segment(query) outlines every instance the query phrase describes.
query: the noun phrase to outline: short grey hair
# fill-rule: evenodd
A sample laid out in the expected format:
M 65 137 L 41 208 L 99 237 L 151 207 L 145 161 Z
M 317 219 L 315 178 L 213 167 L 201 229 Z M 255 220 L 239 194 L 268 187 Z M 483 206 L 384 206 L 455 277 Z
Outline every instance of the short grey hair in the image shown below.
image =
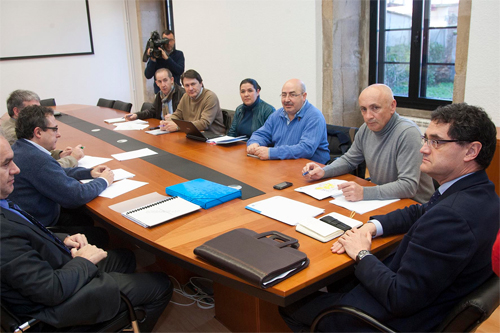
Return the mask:
M 20 90 L 16 90 L 11 93 L 7 100 L 7 107 L 8 113 L 10 117 L 14 117 L 14 108 L 16 107 L 22 110 L 24 107 L 23 103 L 35 100 L 39 102 L 40 102 L 40 97 L 35 93 L 31 91 L 27 90 L 22 90 L 18 89 Z

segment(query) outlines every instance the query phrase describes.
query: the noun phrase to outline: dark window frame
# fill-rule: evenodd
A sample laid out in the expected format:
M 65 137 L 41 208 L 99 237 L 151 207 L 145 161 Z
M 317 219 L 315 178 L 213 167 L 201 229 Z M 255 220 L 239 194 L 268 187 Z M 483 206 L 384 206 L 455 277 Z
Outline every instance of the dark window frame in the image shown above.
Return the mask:
M 430 30 L 437 29 L 445 29 L 456 28 L 456 26 L 452 26 L 441 28 L 429 28 L 430 14 L 430 1 L 413 0 L 413 6 L 410 49 L 408 97 L 400 96 L 395 96 L 399 107 L 415 109 L 432 110 L 442 105 L 451 104 L 453 101 L 421 97 L 425 94 L 427 86 L 427 77 L 426 73 L 429 65 L 438 65 L 442 63 L 428 63 L 427 54 L 428 43 L 422 43 L 422 38 L 428 40 Z M 385 64 L 390 62 L 379 61 L 379 59 L 385 60 L 385 34 L 387 30 L 385 28 L 385 11 L 380 10 L 386 7 L 386 0 L 370 0 L 370 20 L 369 83 L 383 83 Z M 455 63 L 445 63 L 442 65 L 455 65 Z M 422 53 L 422 62 L 419 60 Z M 408 29 L 395 29 L 398 30 L 410 30 Z M 422 46 L 423 50 L 419 50 Z

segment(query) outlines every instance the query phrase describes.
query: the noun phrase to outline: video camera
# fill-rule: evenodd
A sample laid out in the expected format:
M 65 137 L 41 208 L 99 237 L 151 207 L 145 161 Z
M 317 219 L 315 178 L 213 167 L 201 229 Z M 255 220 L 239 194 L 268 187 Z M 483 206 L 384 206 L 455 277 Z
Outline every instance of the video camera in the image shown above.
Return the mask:
M 143 57 L 143 62 L 147 62 L 148 59 L 150 57 L 154 59 L 157 59 L 162 57 L 162 52 L 157 48 L 162 48 L 166 50 L 165 45 L 169 42 L 169 38 L 164 38 L 162 39 L 157 31 L 152 31 L 151 36 L 146 45 L 146 48 Z M 148 57 L 147 52 L 149 49 L 150 51 L 149 57 Z

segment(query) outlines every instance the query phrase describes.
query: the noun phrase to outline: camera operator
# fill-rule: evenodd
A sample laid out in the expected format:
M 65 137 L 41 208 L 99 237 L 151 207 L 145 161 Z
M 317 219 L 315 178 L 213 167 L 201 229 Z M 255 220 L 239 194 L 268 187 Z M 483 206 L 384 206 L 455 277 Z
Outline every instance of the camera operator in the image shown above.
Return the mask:
M 144 74 L 147 79 L 151 79 L 159 68 L 168 68 L 173 75 L 174 82 L 180 85 L 180 77 L 184 71 L 185 59 L 182 51 L 175 49 L 175 38 L 173 32 L 170 30 L 165 30 L 162 34 L 163 39 L 168 39 L 168 42 L 164 46 L 157 49 L 161 51 L 161 57 L 156 58 L 154 57 L 150 57 L 147 63 Z M 154 86 L 154 91 L 156 95 L 160 90 L 155 81 Z M 151 49 L 147 49 L 146 55 L 151 56 Z

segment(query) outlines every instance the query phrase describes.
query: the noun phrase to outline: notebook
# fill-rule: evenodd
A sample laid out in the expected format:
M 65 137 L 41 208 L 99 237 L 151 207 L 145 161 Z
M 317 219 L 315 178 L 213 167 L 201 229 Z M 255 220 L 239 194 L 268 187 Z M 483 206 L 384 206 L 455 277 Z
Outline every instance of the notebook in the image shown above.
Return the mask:
M 334 212 L 317 219 L 313 218 L 304 219 L 296 225 L 296 231 L 303 233 L 322 242 L 326 242 L 342 235 L 345 231 L 362 226 L 363 222 L 342 215 Z
M 276 196 L 247 205 L 245 208 L 271 218 L 290 225 L 295 225 L 302 220 L 316 216 L 324 212 L 324 209 L 320 208 L 281 196 Z
M 168 197 L 170 198 L 163 199 L 122 213 L 123 216 L 140 225 L 147 228 L 166 222 L 175 218 L 195 211 L 201 207 L 179 197 Z
M 196 204 L 205 209 L 207 209 L 230 200 L 241 197 L 241 190 L 230 187 L 206 180 L 202 179 L 195 179 L 190 181 L 167 187 L 165 190 L 168 195 L 178 196 Z
M 188 121 L 181 120 L 175 119 L 170 119 L 178 126 L 180 131 L 186 133 L 186 137 L 196 140 L 206 142 L 207 140 L 224 136 L 221 134 L 217 134 L 213 132 L 209 131 L 205 131 L 201 132 L 192 122 Z

